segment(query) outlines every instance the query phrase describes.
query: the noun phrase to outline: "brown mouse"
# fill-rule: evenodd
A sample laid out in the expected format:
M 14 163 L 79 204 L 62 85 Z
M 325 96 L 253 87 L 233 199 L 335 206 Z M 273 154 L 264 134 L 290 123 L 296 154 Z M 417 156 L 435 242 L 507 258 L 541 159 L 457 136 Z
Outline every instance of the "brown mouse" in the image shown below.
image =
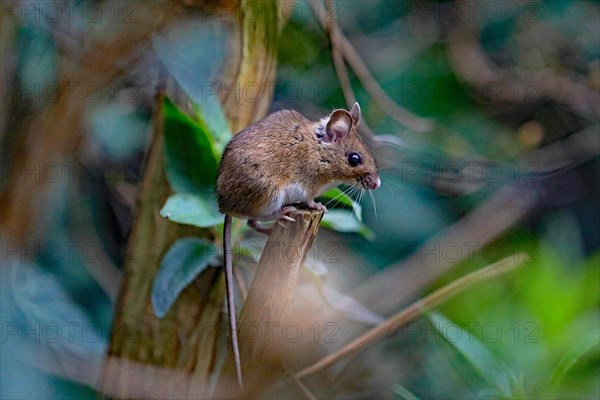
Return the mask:
M 312 209 L 327 210 L 324 206 L 313 199 L 330 188 L 343 183 L 358 186 L 368 190 L 377 189 L 381 183 L 375 162 L 370 152 L 357 133 L 357 128 L 361 115 L 360 106 L 356 102 L 351 110 L 338 109 L 316 122 L 309 120 L 296 111 L 286 110 L 276 112 L 249 126 L 232 138 L 223 153 L 218 173 L 217 192 L 220 211 L 225 214 L 224 239 L 224 252 L 229 319 L 238 383 L 243 388 L 238 346 L 233 295 L 233 282 L 230 235 L 232 216 L 247 219 L 250 227 L 262 233 L 269 234 L 271 229 L 259 225 L 257 221 L 294 220 L 291 216 L 296 209 L 293 204 L 303 203 Z

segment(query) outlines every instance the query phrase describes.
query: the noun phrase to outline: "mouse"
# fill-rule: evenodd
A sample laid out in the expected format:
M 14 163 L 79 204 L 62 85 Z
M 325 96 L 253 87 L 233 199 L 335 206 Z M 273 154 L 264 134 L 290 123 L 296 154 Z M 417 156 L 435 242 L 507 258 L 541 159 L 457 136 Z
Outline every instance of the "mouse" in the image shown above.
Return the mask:
M 356 102 L 350 110 L 337 109 L 317 121 L 311 121 L 295 110 L 280 110 L 245 128 L 230 140 L 223 152 L 218 171 L 216 191 L 220 213 L 225 214 L 223 234 L 223 251 L 229 324 L 237 381 L 243 391 L 243 382 L 237 337 L 231 245 L 231 229 L 232 217 L 246 219 L 249 227 L 257 232 L 269 235 L 274 229 L 261 223 L 272 221 L 283 223 L 292 220 L 298 204 L 304 204 L 310 209 L 327 211 L 325 206 L 315 201 L 316 197 L 333 187 L 343 184 L 353 185 L 368 190 L 377 189 L 381 183 L 375 159 L 356 130 L 361 118 L 361 108 Z

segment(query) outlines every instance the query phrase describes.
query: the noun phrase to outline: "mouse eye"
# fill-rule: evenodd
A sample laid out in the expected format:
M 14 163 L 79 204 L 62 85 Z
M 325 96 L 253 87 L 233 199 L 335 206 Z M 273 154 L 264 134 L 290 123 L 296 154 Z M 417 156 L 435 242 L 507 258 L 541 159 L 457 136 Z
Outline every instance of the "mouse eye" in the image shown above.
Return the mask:
M 353 167 L 360 165 L 362 162 L 361 156 L 357 153 L 353 152 L 348 155 L 348 163 Z

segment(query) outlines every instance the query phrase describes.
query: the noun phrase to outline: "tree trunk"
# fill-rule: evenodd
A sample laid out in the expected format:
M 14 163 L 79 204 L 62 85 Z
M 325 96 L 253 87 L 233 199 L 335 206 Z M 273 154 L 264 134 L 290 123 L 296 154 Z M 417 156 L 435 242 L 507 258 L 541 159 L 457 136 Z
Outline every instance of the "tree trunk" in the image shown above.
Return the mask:
M 221 270 L 209 268 L 182 292 L 169 314 L 162 319 L 155 318 L 150 299 L 152 283 L 161 259 L 170 246 L 182 236 L 197 235 L 208 237 L 209 231 L 179 225 L 162 218 L 158 213 L 171 191 L 167 182 L 164 169 L 162 99 L 159 95 L 153 127 L 153 134 L 129 244 L 129 253 L 126 261 L 124 281 L 115 313 L 110 347 L 100 387 L 101 391 L 114 397 L 129 398 L 206 398 L 209 394 L 211 377 L 215 372 L 217 351 L 222 335 L 224 280 Z M 228 17 L 227 28 L 232 30 L 225 67 L 220 78 L 227 88 L 237 87 L 243 93 L 244 85 L 251 83 L 263 89 L 261 97 L 248 99 L 243 96 L 221 96 L 225 113 L 234 132 L 263 117 L 269 106 L 275 73 L 276 55 L 275 43 L 278 30 L 278 4 L 274 2 L 224 2 L 219 3 L 217 11 Z

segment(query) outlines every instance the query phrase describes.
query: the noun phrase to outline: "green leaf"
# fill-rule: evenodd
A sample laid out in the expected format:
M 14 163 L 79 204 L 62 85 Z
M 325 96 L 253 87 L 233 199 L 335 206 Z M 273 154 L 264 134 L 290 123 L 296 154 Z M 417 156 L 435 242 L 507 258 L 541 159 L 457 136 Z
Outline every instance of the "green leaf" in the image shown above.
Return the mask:
M 161 210 L 160 215 L 172 221 L 183 224 L 191 225 L 203 228 L 212 227 L 218 225 L 223 222 L 223 215 L 219 213 L 216 202 L 212 197 L 208 201 L 203 197 L 191 194 L 181 193 L 176 193 L 168 198 L 167 201 Z
M 373 232 L 366 226 L 358 221 L 351 211 L 333 209 L 326 212 L 321 223 L 323 227 L 345 233 L 358 233 L 369 240 L 373 240 L 375 236 Z
M 219 155 L 232 135 L 221 106 L 218 83 L 225 57 L 225 51 L 231 35 L 219 18 L 187 19 L 183 18 L 167 30 L 153 35 L 152 40 L 153 49 L 171 75 L 194 103 L 198 119 L 206 126 L 214 139 Z
M 328 190 L 324 193 L 318 197 L 325 199 L 323 200 L 335 201 L 334 205 L 341 204 L 345 206 L 352 207 L 354 202 L 352 198 L 345 193 L 338 187 L 335 187 Z
M 580 330 L 576 340 L 572 340 L 573 346 L 567 353 L 563 355 L 555 366 L 551 375 L 550 382 L 550 387 L 556 391 L 569 370 L 585 355 L 590 351 L 598 346 L 600 342 L 600 329 L 594 329 L 590 327 L 592 329 L 584 330 Z
M 351 197 L 339 188 L 335 187 L 327 191 L 318 197 L 324 200 L 326 205 L 329 202 L 336 206 L 340 204 L 347 207 L 352 207 L 354 214 L 359 222 L 362 222 L 362 206 Z
M 218 253 L 216 248 L 211 242 L 198 238 L 188 237 L 180 239 L 174 243 L 161 260 L 160 266 L 152 287 L 151 299 L 156 316 L 160 318 L 166 315 L 171 306 L 175 301 L 182 290 L 213 262 Z
M 212 196 L 215 187 L 218 168 L 218 161 L 215 153 L 213 141 L 209 131 L 205 124 L 200 121 L 195 121 L 183 112 L 169 99 L 165 98 L 163 106 L 165 120 L 164 127 L 166 167 L 166 174 L 172 189 L 176 192 L 208 195 Z
M 514 374 L 508 367 L 496 359 L 489 349 L 469 332 L 465 331 L 456 324 L 449 320 L 439 313 L 431 312 L 428 316 L 437 331 L 473 366 L 475 370 L 501 393 L 503 397 L 509 398 L 513 396 L 511 388 Z M 446 329 L 452 325 L 452 329 Z M 451 331 L 452 335 L 448 335 Z
M 218 96 L 207 97 L 207 100 L 201 105 L 195 105 L 198 119 L 203 122 L 209 129 L 214 142 L 214 149 L 219 158 L 232 136 L 232 134 L 227 123 L 225 115 Z

